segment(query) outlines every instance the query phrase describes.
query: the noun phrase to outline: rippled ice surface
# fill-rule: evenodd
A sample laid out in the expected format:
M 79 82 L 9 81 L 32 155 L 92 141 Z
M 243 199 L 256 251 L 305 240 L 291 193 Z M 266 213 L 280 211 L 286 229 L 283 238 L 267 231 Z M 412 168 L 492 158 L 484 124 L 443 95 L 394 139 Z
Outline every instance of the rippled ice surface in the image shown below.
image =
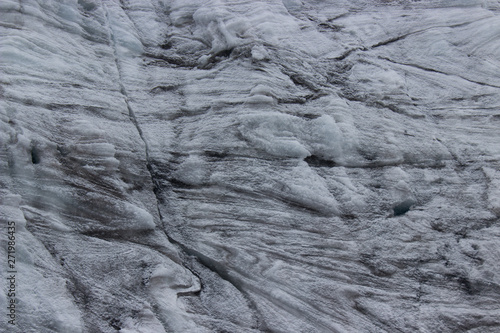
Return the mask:
M 17 222 L 17 326 L 1 325 L 3 332 L 496 332 L 500 329 L 500 75 L 500 4 L 496 1 L 344 1 L 340 0 L 226 1 L 196 0 L 160 1 L 10 1 L 0 2 L 0 128 L 0 204 L 2 224 Z M 2 258 L 6 258 L 7 238 L 2 236 Z M 0 306 L 5 309 L 9 298 L 2 292 Z

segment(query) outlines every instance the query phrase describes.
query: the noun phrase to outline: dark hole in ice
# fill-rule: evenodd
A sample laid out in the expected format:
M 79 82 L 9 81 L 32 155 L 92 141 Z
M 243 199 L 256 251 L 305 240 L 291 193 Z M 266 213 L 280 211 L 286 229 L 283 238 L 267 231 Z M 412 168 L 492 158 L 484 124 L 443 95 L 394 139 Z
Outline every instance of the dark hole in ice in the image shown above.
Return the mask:
M 411 207 L 414 203 L 412 200 L 406 200 L 401 203 L 400 203 L 393 208 L 394 212 L 394 216 L 398 216 L 403 215 L 409 211 Z
M 161 86 L 157 86 L 150 90 L 150 94 L 151 93 L 155 94 L 163 92 L 172 91 L 176 89 L 177 87 L 173 85 L 168 85 L 164 86 L 160 85 Z
M 305 114 L 304 114 L 301 116 L 307 119 L 315 119 L 320 117 L 320 115 L 309 113 Z
M 40 162 L 40 154 L 36 146 L 33 146 L 31 150 L 31 160 L 33 164 L 39 164 Z
M 121 325 L 120 320 L 113 318 L 110 322 L 110 326 L 114 328 L 114 329 L 118 331 L 121 330 Z
M 215 57 L 219 57 L 228 58 L 231 54 L 233 50 L 232 48 L 230 49 L 223 50 L 215 54 Z
M 210 151 L 206 151 L 204 152 L 206 156 L 220 159 L 224 158 L 228 156 L 228 154 L 224 152 Z
M 337 164 L 333 161 L 324 159 L 316 155 L 312 155 L 307 157 L 303 160 L 309 164 L 309 166 L 320 167 L 335 167 L 336 165 Z
M 172 48 L 172 44 L 168 41 L 163 42 L 165 43 L 160 44 L 160 47 L 163 49 L 167 50 Z

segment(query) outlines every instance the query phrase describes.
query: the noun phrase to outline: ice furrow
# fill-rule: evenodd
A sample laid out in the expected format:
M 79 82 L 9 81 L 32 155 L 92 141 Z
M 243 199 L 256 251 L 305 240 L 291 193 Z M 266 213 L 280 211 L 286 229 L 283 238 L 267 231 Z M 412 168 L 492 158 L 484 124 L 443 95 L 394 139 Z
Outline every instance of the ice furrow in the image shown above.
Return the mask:
M 494 88 L 500 88 L 500 86 L 495 85 L 479 81 L 469 79 L 463 76 L 452 73 L 448 73 L 431 68 L 420 65 L 419 64 L 405 63 L 395 61 L 389 58 L 383 57 L 379 57 L 379 58 L 390 62 L 398 65 L 407 66 L 419 69 L 424 71 L 447 75 L 455 76 L 466 81 L 477 84 L 482 86 L 486 86 Z

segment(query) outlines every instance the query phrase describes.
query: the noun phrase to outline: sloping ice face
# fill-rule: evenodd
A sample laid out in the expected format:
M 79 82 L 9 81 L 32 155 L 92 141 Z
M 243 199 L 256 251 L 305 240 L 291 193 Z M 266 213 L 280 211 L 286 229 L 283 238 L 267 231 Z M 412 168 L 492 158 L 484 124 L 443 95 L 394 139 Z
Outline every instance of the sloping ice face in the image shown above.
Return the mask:
M 16 325 L 7 324 L 8 293 L 1 293 L 2 332 L 143 332 L 499 332 L 500 324 L 500 3 L 492 0 L 432 1 L 294 0 L 272 1 L 176 0 L 172 1 L 4 0 L 0 2 L 0 194 L 2 289 L 6 291 L 7 223 L 16 224 Z

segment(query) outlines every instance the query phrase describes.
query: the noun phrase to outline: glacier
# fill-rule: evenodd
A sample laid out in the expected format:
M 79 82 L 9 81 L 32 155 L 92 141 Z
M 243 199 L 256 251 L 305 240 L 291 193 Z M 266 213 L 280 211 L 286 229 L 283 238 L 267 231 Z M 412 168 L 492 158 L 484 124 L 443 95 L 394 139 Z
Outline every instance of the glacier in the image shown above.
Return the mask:
M 0 5 L 0 202 L 2 270 L 2 332 L 44 333 L 113 332 L 133 333 L 192 332 L 499 332 L 500 326 L 500 11 L 498 0 L 324 0 L 139 0 L 1 0 Z M 7 225 L 15 223 L 16 310 L 14 323 L 9 323 L 8 268 L 9 242 Z

